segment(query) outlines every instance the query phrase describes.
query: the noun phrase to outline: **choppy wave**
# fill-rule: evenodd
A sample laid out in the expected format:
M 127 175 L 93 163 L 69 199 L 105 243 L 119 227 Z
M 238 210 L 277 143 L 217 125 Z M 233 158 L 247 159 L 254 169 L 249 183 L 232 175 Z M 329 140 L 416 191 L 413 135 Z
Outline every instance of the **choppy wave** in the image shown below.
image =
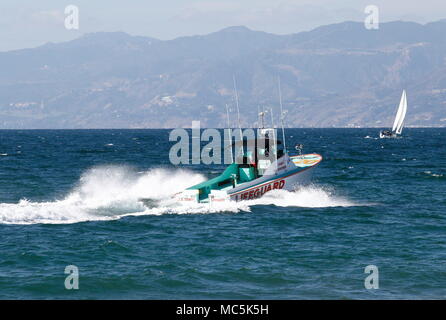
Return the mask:
M 214 204 L 181 204 L 171 199 L 172 195 L 184 189 L 205 179 L 204 175 L 185 170 L 153 169 L 142 173 L 138 173 L 126 167 L 108 166 L 103 166 L 90 169 L 82 175 L 77 186 L 63 199 L 45 202 L 34 202 L 24 199 L 15 204 L 7 203 L 0 203 L 0 223 L 7 224 L 27 224 L 46 223 L 50 224 L 73 223 L 85 221 L 113 220 L 130 215 L 143 215 L 182 214 L 250 211 L 252 206 L 259 205 L 274 205 L 284 207 L 305 207 L 314 208 L 340 206 L 355 206 L 351 201 L 336 196 L 331 192 L 320 187 L 314 186 L 299 189 L 294 192 L 282 190 L 274 190 L 260 199 L 245 201 Z M 148 198 L 153 200 L 153 205 L 148 206 L 139 200 L 142 198 Z

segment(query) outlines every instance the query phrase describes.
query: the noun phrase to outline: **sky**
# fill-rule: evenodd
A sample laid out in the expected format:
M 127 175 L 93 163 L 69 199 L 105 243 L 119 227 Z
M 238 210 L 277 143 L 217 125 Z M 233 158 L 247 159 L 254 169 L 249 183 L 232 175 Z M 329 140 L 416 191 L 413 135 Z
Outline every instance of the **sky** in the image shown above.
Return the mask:
M 399 20 L 425 23 L 446 18 L 446 0 L 268 0 L 108 0 L 0 0 L 0 51 L 6 51 L 34 47 L 50 42 L 68 41 L 87 33 L 103 31 L 123 31 L 133 35 L 147 36 L 165 40 L 183 36 L 211 33 L 229 26 L 244 25 L 251 29 L 280 34 L 295 33 L 312 29 L 319 26 L 348 20 L 363 21 L 367 15 L 364 11 L 368 5 L 376 5 L 379 9 L 380 22 Z M 79 30 L 70 30 L 65 27 L 65 8 L 70 5 L 75 5 L 79 10 Z

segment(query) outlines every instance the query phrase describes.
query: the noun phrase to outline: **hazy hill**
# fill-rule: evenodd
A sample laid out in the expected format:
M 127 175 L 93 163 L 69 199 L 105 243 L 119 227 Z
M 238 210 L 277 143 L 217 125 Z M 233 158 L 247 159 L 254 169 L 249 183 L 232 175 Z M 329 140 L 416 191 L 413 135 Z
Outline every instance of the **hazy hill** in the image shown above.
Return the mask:
M 390 126 L 403 88 L 407 89 L 409 104 L 407 126 L 446 126 L 446 20 L 423 25 L 409 22 L 394 22 L 381 24 L 379 30 L 365 30 L 363 23 L 349 22 L 320 27 L 312 31 L 282 36 L 249 30 L 245 27 L 232 27 L 203 36 L 183 37 L 168 41 L 132 36 L 122 33 L 101 33 L 89 34 L 70 42 L 54 44 L 49 43 L 41 47 L 0 53 L 0 128 L 113 128 L 190 126 L 191 120 L 201 120 L 205 126 L 225 126 L 225 103 L 233 105 L 233 73 L 237 77 L 243 125 L 251 125 L 256 121 L 258 107 L 274 107 L 277 120 L 278 113 L 277 75 L 281 76 L 284 106 L 287 111 L 287 125 L 292 127 L 311 126 L 327 127 L 336 126 Z

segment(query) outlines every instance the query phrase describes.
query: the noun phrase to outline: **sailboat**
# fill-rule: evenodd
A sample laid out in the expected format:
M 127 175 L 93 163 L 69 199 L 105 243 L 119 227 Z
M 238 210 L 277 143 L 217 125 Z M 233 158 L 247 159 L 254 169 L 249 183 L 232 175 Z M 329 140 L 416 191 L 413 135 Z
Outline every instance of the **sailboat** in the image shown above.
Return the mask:
M 262 197 L 266 193 L 278 189 L 282 189 L 292 191 L 298 186 L 304 185 L 310 182 L 312 172 L 322 160 L 322 156 L 318 154 L 302 154 L 302 145 L 296 145 L 297 154 L 292 154 L 287 150 L 283 122 L 282 100 L 279 80 L 280 109 L 282 116 L 282 140 L 276 138 L 277 131 L 274 127 L 274 122 L 270 128 L 264 128 L 264 112 L 258 113 L 261 118 L 255 139 L 245 140 L 240 134 L 240 141 L 231 144 L 231 163 L 221 175 L 188 188 L 173 196 L 178 202 L 206 203 L 249 200 Z M 232 158 L 232 146 L 241 146 L 241 153 Z M 241 134 L 238 101 L 234 79 L 234 86 L 237 105 L 238 121 L 239 129 Z M 228 118 L 229 125 L 229 112 Z
M 380 138 L 395 138 L 399 136 L 397 135 L 401 135 L 407 110 L 407 97 L 406 92 L 404 89 L 403 91 L 398 109 L 394 122 L 392 129 L 393 130 L 384 130 L 380 132 Z

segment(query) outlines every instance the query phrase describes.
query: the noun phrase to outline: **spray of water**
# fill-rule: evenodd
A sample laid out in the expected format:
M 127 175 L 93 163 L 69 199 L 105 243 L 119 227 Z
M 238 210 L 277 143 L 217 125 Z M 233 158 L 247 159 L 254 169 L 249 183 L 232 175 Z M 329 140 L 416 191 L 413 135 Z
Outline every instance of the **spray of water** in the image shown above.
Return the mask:
M 305 207 L 351 206 L 356 205 L 346 200 L 335 196 L 329 191 L 314 186 L 300 189 L 294 192 L 290 192 L 283 190 L 274 190 L 260 199 L 240 202 L 234 202 L 214 204 L 182 204 L 172 199 L 172 195 L 206 179 L 203 175 L 185 170 L 152 169 L 146 172 L 138 173 L 126 167 L 112 166 L 102 166 L 90 169 L 82 175 L 77 186 L 63 199 L 45 202 L 34 202 L 24 199 L 15 204 L 7 203 L 0 203 L 0 223 L 6 224 L 65 223 L 71 223 L 95 220 L 111 220 L 130 215 L 194 214 L 198 214 L 221 212 L 229 212 L 250 211 L 252 206 L 259 205 L 267 205 Z M 153 200 L 152 206 L 139 200 L 143 198 Z

